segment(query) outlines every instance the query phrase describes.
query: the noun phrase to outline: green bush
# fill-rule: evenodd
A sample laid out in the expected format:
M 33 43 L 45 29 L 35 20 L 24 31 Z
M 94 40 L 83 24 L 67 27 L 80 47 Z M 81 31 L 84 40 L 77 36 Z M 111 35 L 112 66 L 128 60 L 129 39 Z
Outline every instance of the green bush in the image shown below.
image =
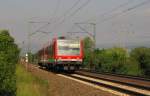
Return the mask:
M 141 76 L 142 75 L 142 71 L 140 67 L 138 62 L 133 58 L 129 57 L 131 58 L 129 58 L 124 62 L 126 63 L 123 63 L 121 67 L 118 71 L 117 73 L 120 74 L 130 75 L 137 76 Z
M 96 57 L 97 60 L 94 60 L 98 62 L 97 64 L 99 65 L 97 66 L 101 68 L 96 68 L 103 72 L 109 72 L 118 73 L 118 72 L 125 62 L 127 58 L 127 53 L 125 49 L 121 48 L 111 48 L 109 49 L 105 49 L 105 50 L 103 49 Z
M 94 66 L 94 52 L 93 54 L 94 49 L 93 51 L 94 44 L 91 38 L 90 37 L 86 37 L 86 39 L 85 37 L 83 41 L 84 51 L 84 66 L 83 64 L 84 67 L 93 68 Z
M 120 74 L 133 75 L 137 75 L 135 76 L 139 75 L 138 76 L 142 74 L 142 71 L 140 67 L 138 61 L 137 63 L 136 59 L 129 57 L 129 55 L 126 49 L 122 48 L 120 48 L 114 47 L 116 48 L 102 49 L 103 50 L 96 49 L 94 52 L 95 58 L 93 59 L 95 67 L 95 70 L 103 72 L 107 72 Z
M 137 59 L 138 64 L 139 63 L 142 70 L 145 76 L 146 75 L 150 77 L 150 48 L 140 47 L 141 48 L 136 48 L 131 51 L 131 57 L 133 57 L 136 61 Z
M 107 72 L 121 74 L 132 75 L 141 76 L 145 75 L 150 77 L 150 48 L 140 47 L 142 48 L 137 48 L 133 49 L 129 54 L 125 48 L 120 48 L 114 47 L 116 48 L 103 49 L 101 50 L 97 49 L 93 50 L 93 41 L 88 37 L 87 37 L 83 40 L 84 46 L 84 67 L 92 69 L 95 69 L 96 71 Z
M 17 46 L 14 42 L 14 39 L 12 38 L 7 30 L 0 30 L 0 96 L 15 96 L 16 88 L 16 84 L 15 82 L 16 78 L 15 74 L 16 64 L 18 60 L 19 56 L 19 50 Z

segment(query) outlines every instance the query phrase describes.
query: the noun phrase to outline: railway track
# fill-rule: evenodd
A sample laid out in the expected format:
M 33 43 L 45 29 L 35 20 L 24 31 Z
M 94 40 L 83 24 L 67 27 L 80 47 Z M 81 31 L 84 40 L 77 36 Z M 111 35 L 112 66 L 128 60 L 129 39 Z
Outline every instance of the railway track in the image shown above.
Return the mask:
M 140 79 L 126 78 L 126 79 L 120 76 L 119 77 L 115 76 L 115 78 L 110 75 L 109 74 L 109 78 L 105 76 L 104 78 L 104 76 L 100 77 L 101 75 L 99 74 L 87 72 L 78 71 L 74 74 L 62 74 L 64 75 L 75 79 L 80 80 L 84 82 L 87 82 L 97 86 L 101 86 L 105 88 L 119 92 L 123 94 L 123 96 L 131 96 L 129 95 L 138 96 L 150 96 L 150 85 L 149 87 L 150 82 L 147 80 L 145 81 Z M 123 79 L 118 79 L 118 78 L 122 78 Z M 130 81 L 125 81 L 128 80 Z M 117 77 L 117 81 L 116 79 Z M 131 82 L 132 81 L 134 82 Z M 140 82 L 142 83 L 139 83 Z M 144 82 L 146 83 L 143 83 Z
M 85 71 L 81 70 L 83 71 L 76 71 L 77 74 L 88 76 L 95 78 L 102 79 L 102 80 L 111 81 L 115 83 L 120 83 L 126 85 L 134 86 L 135 87 L 144 89 L 149 90 L 150 90 L 150 79 L 141 77 L 133 76 L 122 75 L 118 74 L 104 73 L 99 73 L 95 72 Z
M 107 72 L 98 72 L 93 70 L 83 69 L 78 70 L 81 72 L 81 71 L 84 72 L 88 72 L 97 74 L 101 74 L 106 75 L 119 77 L 124 78 L 136 79 L 146 81 L 150 81 L 150 78 L 143 77 L 141 76 L 142 77 L 130 75 L 119 74 L 115 74 Z
M 125 96 L 131 96 L 129 95 L 138 96 L 150 96 L 150 81 L 149 79 L 130 77 L 118 75 L 117 77 L 117 75 L 107 74 L 103 74 L 90 72 L 84 71 L 76 71 L 76 72 L 72 74 L 64 73 L 62 74 L 58 73 L 55 74 L 59 74 L 57 75 L 62 76 L 70 79 L 71 78 L 75 79 L 75 81 L 76 81 L 87 84 L 88 83 L 93 86 L 95 87 L 103 90 L 104 89 L 104 92 L 106 90 L 112 93 L 116 93 L 116 95 Z M 103 87 L 103 88 L 99 88 L 99 87 Z

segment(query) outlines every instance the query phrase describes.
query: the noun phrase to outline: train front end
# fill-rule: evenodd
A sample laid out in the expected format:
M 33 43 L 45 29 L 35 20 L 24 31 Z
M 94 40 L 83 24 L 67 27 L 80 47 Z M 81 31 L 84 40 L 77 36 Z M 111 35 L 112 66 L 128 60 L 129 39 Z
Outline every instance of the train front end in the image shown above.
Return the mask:
M 80 67 L 83 61 L 83 47 L 82 42 L 81 40 L 73 39 L 69 40 L 71 39 L 57 39 L 56 41 L 56 45 L 55 50 L 56 54 L 55 56 L 57 64 L 59 67 L 64 69 L 65 70 L 78 70 Z

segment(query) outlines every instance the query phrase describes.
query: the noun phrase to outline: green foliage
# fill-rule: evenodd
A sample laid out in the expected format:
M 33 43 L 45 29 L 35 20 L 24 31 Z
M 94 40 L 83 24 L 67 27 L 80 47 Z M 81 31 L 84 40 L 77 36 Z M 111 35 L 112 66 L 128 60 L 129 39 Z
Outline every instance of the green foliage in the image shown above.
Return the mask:
M 85 37 L 83 41 L 85 51 L 91 51 L 94 45 L 94 43 L 90 37 Z
M 86 52 L 87 56 L 84 57 L 86 57 L 90 60 L 89 58 L 91 58 L 91 54 L 94 54 L 94 58 L 92 58 L 94 62 L 93 63 L 95 67 L 95 70 L 103 72 L 107 72 L 121 74 L 131 75 L 135 75 L 137 76 L 142 75 L 142 72 L 138 62 L 137 63 L 136 59 L 129 57 L 129 54 L 126 49 L 122 48 L 120 48 L 114 47 L 116 48 L 103 49 L 101 50 L 97 49 L 93 51 L 95 52 L 90 53 Z M 87 64 L 92 63 L 87 60 L 88 62 L 89 63 L 85 62 Z
M 17 84 L 17 89 L 16 96 L 48 96 L 48 81 L 37 77 L 26 71 L 25 67 L 22 66 L 18 64 L 17 67 L 16 72 L 17 82 L 16 86 Z
M 121 48 L 110 48 L 112 49 L 108 49 L 104 50 L 98 55 L 99 63 L 101 67 L 100 71 L 101 70 L 102 71 L 109 72 L 118 73 L 118 72 L 121 68 L 125 62 L 127 58 L 127 53 L 125 49 Z
M 144 73 L 144 75 L 146 75 L 150 77 L 150 48 L 140 47 L 141 48 L 136 48 L 131 51 L 131 57 L 133 57 L 136 61 L 137 59 L 137 61 L 140 65 L 140 66 L 142 69 Z
M 36 64 L 38 63 L 38 58 L 39 58 L 37 53 L 33 54 L 34 53 L 28 53 L 28 55 L 29 63 Z
M 28 53 L 28 55 L 29 63 L 33 63 L 34 59 L 34 55 L 32 53 Z
M 118 72 L 120 74 L 132 75 L 137 76 L 141 76 L 142 75 L 142 71 L 139 65 L 139 64 L 134 58 L 130 57 L 130 59 L 129 57 Z
M 97 71 L 106 72 L 121 74 L 131 75 L 142 76 L 144 75 L 150 77 L 150 48 L 148 48 L 142 47 L 133 49 L 129 54 L 126 49 L 122 48 L 116 48 L 118 47 L 113 48 L 105 49 L 100 50 L 98 49 L 93 50 L 93 46 L 94 44 L 92 40 L 88 37 L 87 36 L 84 40 L 84 59 L 84 67 L 97 70 Z
M 90 37 L 86 37 L 86 39 L 85 37 L 83 41 L 84 49 L 84 66 L 92 68 L 90 67 L 93 67 L 94 63 L 93 62 L 94 57 L 93 52 L 93 48 L 94 44 L 91 38 Z
M 11 96 L 15 95 L 16 88 L 15 79 L 16 79 L 15 74 L 16 63 L 17 63 L 19 56 L 19 50 L 17 46 L 14 42 L 14 39 L 12 38 L 7 30 L 0 30 L 0 95 L 4 95 L 5 93 L 5 96 L 10 95 L 8 96 L 12 95 Z

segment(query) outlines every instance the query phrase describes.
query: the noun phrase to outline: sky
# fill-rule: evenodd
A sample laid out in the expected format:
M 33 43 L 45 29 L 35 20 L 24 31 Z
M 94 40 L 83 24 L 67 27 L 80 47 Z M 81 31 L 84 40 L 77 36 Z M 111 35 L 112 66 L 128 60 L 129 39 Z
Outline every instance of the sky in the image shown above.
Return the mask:
M 28 33 L 34 33 L 37 29 L 41 28 L 40 31 L 49 32 L 52 33 L 45 34 L 38 32 L 31 36 L 31 50 L 36 51 L 43 47 L 46 42 L 51 41 L 55 37 L 63 36 L 78 37 L 82 37 L 89 36 L 88 34 L 78 33 L 68 34 L 68 32 L 84 32 L 80 28 L 75 25 L 75 23 L 79 23 L 83 22 L 86 24 L 80 24 L 81 27 L 85 29 L 91 34 L 93 34 L 93 26 L 88 23 L 96 23 L 96 47 L 101 48 L 106 48 L 116 46 L 131 47 L 146 46 L 150 47 L 150 18 L 149 20 L 150 14 L 150 0 L 0 0 L 0 29 L 8 29 L 10 33 L 15 39 L 18 45 L 26 50 L 27 46 L 28 38 Z M 32 23 L 36 21 L 38 23 Z M 46 26 L 47 22 L 49 24 Z M 43 28 L 40 27 L 44 26 Z M 147 3 L 142 3 L 145 2 Z

